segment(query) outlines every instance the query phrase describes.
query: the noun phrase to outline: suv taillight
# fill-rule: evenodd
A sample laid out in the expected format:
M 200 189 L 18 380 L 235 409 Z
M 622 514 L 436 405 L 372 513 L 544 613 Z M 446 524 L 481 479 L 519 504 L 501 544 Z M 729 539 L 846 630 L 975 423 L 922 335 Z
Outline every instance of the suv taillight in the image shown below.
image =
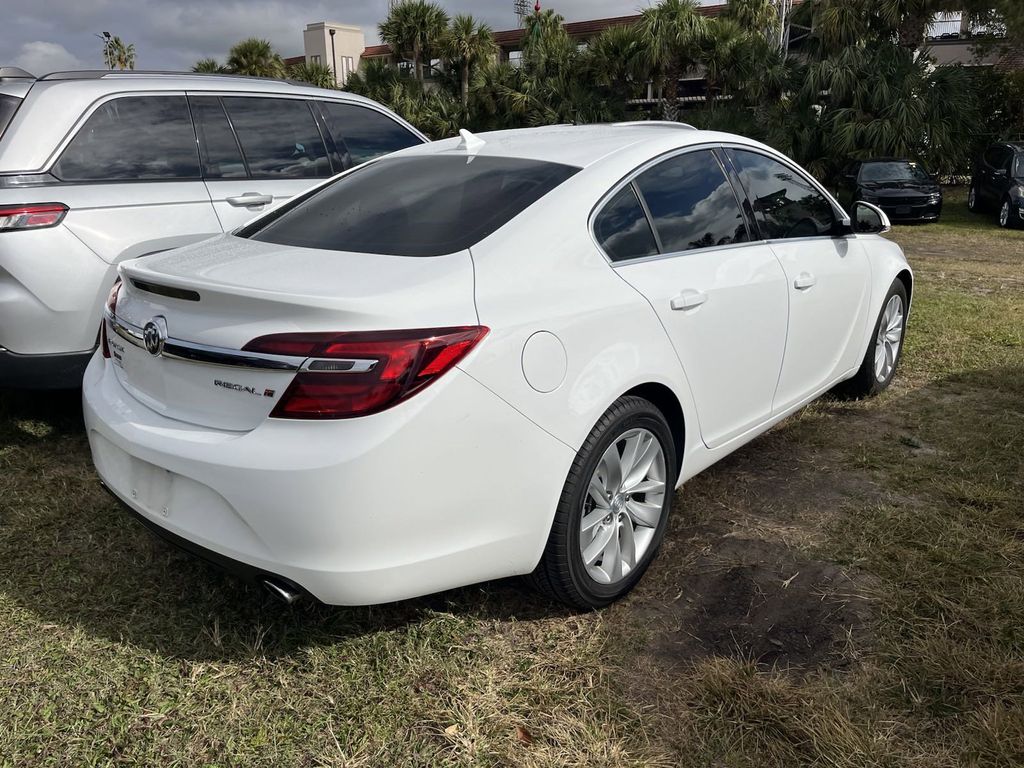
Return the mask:
M 310 358 L 304 369 L 297 374 L 271 413 L 271 417 L 298 419 L 341 419 L 367 415 L 387 409 L 420 391 L 452 368 L 485 337 L 489 329 L 482 326 L 371 332 L 329 333 L 296 333 L 274 334 L 256 338 L 243 347 L 243 351 L 257 352 Z
M 0 232 L 25 230 L 46 228 L 58 225 L 63 219 L 69 209 L 66 205 L 59 203 L 47 203 L 43 204 L 34 204 L 7 206 L 0 206 Z
M 111 315 L 116 315 L 116 309 L 117 301 L 122 282 L 119 277 L 109 292 L 105 305 L 106 309 Z M 106 315 L 101 320 L 100 338 L 103 357 L 109 359 L 111 356 L 108 341 L 106 328 L 107 324 Z

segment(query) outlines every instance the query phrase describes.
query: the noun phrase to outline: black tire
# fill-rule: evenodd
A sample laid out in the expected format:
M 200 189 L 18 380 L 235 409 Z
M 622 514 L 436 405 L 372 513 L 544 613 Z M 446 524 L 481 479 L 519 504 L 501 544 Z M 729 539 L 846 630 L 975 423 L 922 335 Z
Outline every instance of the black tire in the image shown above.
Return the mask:
M 663 538 L 673 497 L 678 469 L 678 459 L 670 428 L 662 412 L 647 400 L 634 396 L 625 396 L 616 401 L 604 414 L 585 441 L 571 467 L 561 495 L 548 541 L 540 561 L 527 581 L 538 591 L 573 608 L 587 610 L 604 607 L 627 594 L 639 581 L 655 556 Z M 590 482 L 605 451 L 629 429 L 642 428 L 651 432 L 659 442 L 665 459 L 665 491 L 660 518 L 646 551 L 622 581 L 609 585 L 598 583 L 588 573 L 580 551 L 580 525 Z
M 897 371 L 905 344 L 908 315 L 908 299 L 905 285 L 898 277 L 892 284 L 882 303 L 860 367 L 855 375 L 835 388 L 835 393 L 845 398 L 857 399 L 874 396 L 888 388 Z M 898 296 L 902 299 L 903 315 L 903 335 L 892 368 L 887 376 L 880 380 L 875 374 L 875 352 L 880 327 L 886 307 L 893 296 Z

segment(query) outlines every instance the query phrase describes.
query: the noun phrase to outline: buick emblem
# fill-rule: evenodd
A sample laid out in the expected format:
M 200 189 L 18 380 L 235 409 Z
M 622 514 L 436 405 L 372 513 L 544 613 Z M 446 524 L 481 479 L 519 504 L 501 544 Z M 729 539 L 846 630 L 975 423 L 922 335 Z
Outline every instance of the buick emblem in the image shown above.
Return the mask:
M 161 316 L 156 316 L 143 327 L 143 340 L 146 348 L 149 353 L 154 356 L 159 356 L 163 349 L 167 336 L 167 326 L 165 318 Z

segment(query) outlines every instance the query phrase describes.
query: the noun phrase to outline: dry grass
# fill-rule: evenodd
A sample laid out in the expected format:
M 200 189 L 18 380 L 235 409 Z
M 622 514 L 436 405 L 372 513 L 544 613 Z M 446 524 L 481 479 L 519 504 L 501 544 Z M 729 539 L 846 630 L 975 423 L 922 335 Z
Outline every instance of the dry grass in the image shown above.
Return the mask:
M 686 485 L 679 497 L 665 549 L 634 597 L 600 614 L 571 615 L 508 583 L 483 585 L 397 605 L 362 609 L 284 608 L 155 541 L 96 489 L 75 398 L 0 394 L 0 765 L 346 765 L 1018 766 L 1024 763 L 1024 286 L 1024 233 L 1000 233 L 991 221 L 963 213 L 954 199 L 941 226 L 900 228 L 894 236 L 908 250 L 918 277 L 909 343 L 898 385 L 875 401 L 852 403 L 824 399 Z

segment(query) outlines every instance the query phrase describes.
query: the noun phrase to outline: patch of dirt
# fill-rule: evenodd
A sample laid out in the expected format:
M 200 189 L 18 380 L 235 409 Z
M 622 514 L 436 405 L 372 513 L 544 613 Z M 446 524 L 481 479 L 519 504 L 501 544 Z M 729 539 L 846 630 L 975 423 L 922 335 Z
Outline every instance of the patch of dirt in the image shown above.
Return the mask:
M 738 658 L 787 669 L 807 669 L 825 665 L 836 667 L 845 664 L 843 652 L 851 635 L 860 631 L 870 617 L 869 602 L 848 572 L 836 564 L 811 559 L 779 543 L 727 534 L 712 542 L 690 566 L 674 574 L 675 599 L 649 604 L 639 609 L 652 631 L 646 651 L 656 661 L 676 665 L 709 656 Z

